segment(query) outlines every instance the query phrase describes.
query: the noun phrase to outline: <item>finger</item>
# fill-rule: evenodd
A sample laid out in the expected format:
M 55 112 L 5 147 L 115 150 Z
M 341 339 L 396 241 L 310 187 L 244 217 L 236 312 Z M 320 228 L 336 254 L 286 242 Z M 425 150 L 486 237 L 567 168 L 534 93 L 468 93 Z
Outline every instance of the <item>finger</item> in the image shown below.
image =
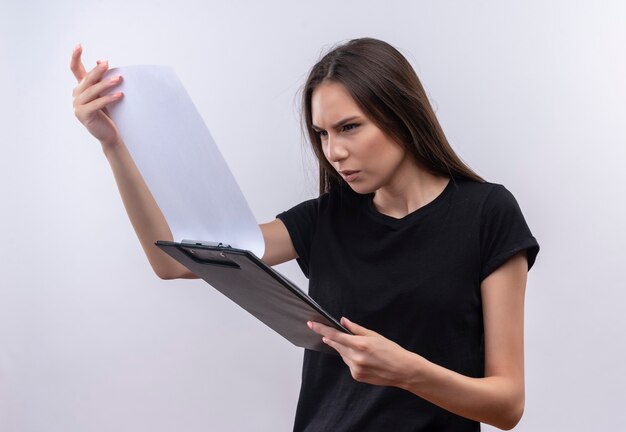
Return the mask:
M 94 100 L 86 105 L 82 105 L 74 109 L 76 117 L 82 121 L 86 120 L 92 116 L 94 112 L 102 109 L 111 104 L 120 100 L 124 96 L 122 92 L 118 92 L 106 95 Z
M 322 336 L 329 336 L 333 335 L 338 332 L 337 330 L 331 327 L 317 322 L 309 321 L 308 324 L 309 328 L 318 334 Z
M 82 50 L 82 46 L 79 42 L 75 47 L 73 51 L 70 63 L 70 68 L 78 82 L 82 80 L 87 73 L 83 65 L 81 60 Z
M 99 82 L 88 88 L 77 96 L 74 101 L 75 106 L 83 105 L 91 102 L 99 97 L 108 90 L 120 84 L 123 79 L 121 75 L 118 75 Z
M 373 333 L 372 331 L 355 323 L 354 323 L 345 317 L 342 317 L 340 321 L 342 325 L 352 333 L 355 335 L 367 335 Z
M 85 75 L 78 85 L 74 90 L 74 94 L 80 94 L 86 90 L 89 87 L 99 82 L 108 69 L 108 61 L 99 61 L 96 67 L 95 67 Z
M 333 340 L 326 337 L 322 337 L 322 342 L 334 349 L 341 355 L 345 363 L 349 365 L 348 362 L 349 361 L 348 354 L 348 350 L 345 346 L 338 342 Z
M 310 325 L 308 326 L 315 332 L 324 337 L 328 338 L 345 346 L 353 346 L 355 342 L 354 341 L 355 336 L 344 333 L 336 329 L 317 322 L 309 321 Z

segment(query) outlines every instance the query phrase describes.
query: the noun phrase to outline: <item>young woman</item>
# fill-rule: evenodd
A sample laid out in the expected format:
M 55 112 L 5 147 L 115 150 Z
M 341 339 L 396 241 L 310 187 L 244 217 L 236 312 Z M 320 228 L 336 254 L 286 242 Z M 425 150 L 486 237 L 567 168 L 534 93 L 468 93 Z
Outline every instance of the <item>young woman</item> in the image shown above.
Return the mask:
M 303 118 L 319 163 L 320 197 L 297 205 L 261 227 L 267 247 L 262 259 L 272 266 L 295 258 L 310 281 L 309 292 L 331 315 L 338 316 L 353 335 L 344 334 L 316 322 L 306 324 L 340 355 L 305 351 L 302 382 L 294 429 L 300 431 L 477 431 L 482 421 L 506 430 L 516 426 L 524 410 L 523 309 L 527 273 L 534 262 L 539 249 L 513 196 L 501 185 L 485 182 L 461 161 L 448 144 L 413 68 L 397 50 L 385 42 L 367 38 L 354 40 L 333 49 L 314 66 L 305 85 L 303 95 Z M 120 82 L 121 77 L 101 81 L 108 66 L 104 61 L 88 73 L 81 64 L 81 46 L 76 47 L 70 66 L 79 83 L 73 92 L 75 115 L 101 143 L 114 173 L 126 209 L 152 267 L 161 278 L 191 278 L 195 276 L 153 246 L 156 239 L 172 239 L 170 229 L 133 162 L 112 120 L 106 115 L 106 107 L 123 97 L 119 92 L 102 98 L 98 95 Z

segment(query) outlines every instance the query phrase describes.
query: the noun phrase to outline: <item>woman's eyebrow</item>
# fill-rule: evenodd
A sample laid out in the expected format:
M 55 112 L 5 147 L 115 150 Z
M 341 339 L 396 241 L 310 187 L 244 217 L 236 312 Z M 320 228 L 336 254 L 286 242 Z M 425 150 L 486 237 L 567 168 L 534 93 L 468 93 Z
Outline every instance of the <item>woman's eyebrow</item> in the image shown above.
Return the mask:
M 352 116 L 345 118 L 337 122 L 331 126 L 334 130 L 335 129 L 344 125 L 349 122 L 359 118 L 359 116 Z M 312 123 L 312 128 L 317 131 L 321 130 L 323 129 L 319 127 L 313 124 Z

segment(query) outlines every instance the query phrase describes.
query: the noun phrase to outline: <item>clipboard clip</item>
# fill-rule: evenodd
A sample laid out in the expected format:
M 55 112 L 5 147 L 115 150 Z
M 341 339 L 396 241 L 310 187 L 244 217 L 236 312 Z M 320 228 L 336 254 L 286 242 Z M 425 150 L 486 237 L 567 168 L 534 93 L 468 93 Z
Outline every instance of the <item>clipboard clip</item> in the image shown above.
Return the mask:
M 199 241 L 183 240 L 178 246 L 178 248 L 196 262 L 200 264 L 206 264 L 222 266 L 239 269 L 241 267 L 227 255 L 228 251 L 225 249 L 230 247 L 221 243 L 213 242 Z M 215 248 L 223 249 L 226 251 L 215 250 Z M 206 247 L 214 248 L 212 249 L 207 249 Z
M 232 246 L 224 244 L 220 242 L 211 242 L 207 241 L 191 240 L 183 239 L 180 243 L 186 245 L 201 246 L 220 247 L 229 248 Z

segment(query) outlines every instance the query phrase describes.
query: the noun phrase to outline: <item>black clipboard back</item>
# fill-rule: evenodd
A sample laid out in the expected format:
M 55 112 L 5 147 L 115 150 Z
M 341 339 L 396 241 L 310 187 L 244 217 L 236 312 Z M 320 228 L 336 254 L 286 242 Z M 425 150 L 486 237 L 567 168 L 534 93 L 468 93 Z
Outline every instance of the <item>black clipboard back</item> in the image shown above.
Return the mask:
M 316 321 L 350 334 L 348 330 L 319 306 L 315 301 L 286 278 L 264 263 L 250 251 L 220 245 L 193 244 L 162 241 L 156 241 L 158 247 L 199 277 L 292 343 L 297 346 L 313 350 L 330 353 L 337 353 L 321 341 L 321 337 L 308 328 L 307 321 Z

